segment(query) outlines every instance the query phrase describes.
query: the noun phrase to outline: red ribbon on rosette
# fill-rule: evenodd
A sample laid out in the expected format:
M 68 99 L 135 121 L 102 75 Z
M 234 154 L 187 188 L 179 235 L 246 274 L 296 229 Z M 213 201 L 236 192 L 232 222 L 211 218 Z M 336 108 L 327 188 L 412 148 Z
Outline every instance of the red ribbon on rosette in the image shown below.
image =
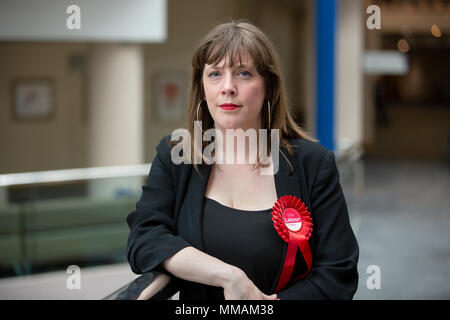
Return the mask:
M 275 229 L 283 240 L 288 243 L 288 246 L 282 271 L 275 292 L 277 292 L 284 288 L 288 283 L 294 270 L 295 260 L 298 246 L 307 264 L 307 272 L 297 277 L 295 281 L 299 280 L 308 274 L 311 268 L 312 262 L 312 256 L 308 240 L 311 236 L 313 224 L 312 219 L 308 210 L 302 200 L 294 196 L 286 195 L 276 201 L 272 209 L 272 219 Z

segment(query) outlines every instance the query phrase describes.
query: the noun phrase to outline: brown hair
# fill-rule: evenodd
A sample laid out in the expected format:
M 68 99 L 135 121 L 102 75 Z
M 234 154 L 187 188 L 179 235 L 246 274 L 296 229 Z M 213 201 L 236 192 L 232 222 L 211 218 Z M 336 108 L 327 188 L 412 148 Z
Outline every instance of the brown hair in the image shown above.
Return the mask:
M 241 55 L 247 52 L 252 59 L 255 68 L 265 79 L 266 98 L 270 103 L 270 128 L 267 103 L 262 107 L 262 121 L 261 128 L 269 130 L 268 136 L 269 138 L 267 150 L 270 150 L 270 129 L 276 129 L 280 129 L 280 147 L 285 147 L 289 154 L 294 153 L 288 141 L 289 138 L 300 138 L 312 141 L 317 141 L 305 133 L 294 121 L 288 106 L 284 84 L 278 57 L 270 40 L 260 29 L 248 22 L 240 20 L 225 23 L 218 25 L 207 34 L 200 43 L 192 58 L 192 72 L 191 85 L 188 100 L 188 112 L 184 128 L 188 130 L 192 138 L 194 134 L 194 121 L 198 120 L 202 122 L 203 131 L 214 127 L 214 121 L 207 109 L 204 99 L 202 77 L 205 64 L 216 65 L 225 58 L 231 64 L 237 57 L 241 63 Z M 191 142 L 191 162 L 198 173 L 197 165 L 194 161 L 194 155 L 200 150 L 194 150 Z M 208 145 L 209 141 L 202 141 L 202 151 Z M 201 103 L 198 112 L 197 120 L 197 106 Z M 171 141 L 171 146 L 179 143 Z M 262 165 L 258 161 L 258 166 Z

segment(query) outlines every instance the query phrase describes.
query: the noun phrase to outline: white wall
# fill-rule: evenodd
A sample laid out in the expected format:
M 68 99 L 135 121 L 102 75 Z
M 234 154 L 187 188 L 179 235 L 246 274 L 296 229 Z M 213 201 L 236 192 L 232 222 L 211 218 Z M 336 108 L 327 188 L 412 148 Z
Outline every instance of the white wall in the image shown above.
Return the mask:
M 349 146 L 361 146 L 363 139 L 363 79 L 362 62 L 364 46 L 364 36 L 365 21 L 363 21 L 363 9 L 359 0 L 340 0 L 338 8 L 339 12 L 338 20 L 337 41 L 337 64 L 336 87 L 337 91 L 335 117 L 335 146 L 338 153 Z
M 96 90 L 95 86 L 88 85 L 87 68 L 74 68 L 71 60 L 74 54 L 89 59 L 91 52 L 91 44 L 86 43 L 10 42 L 0 42 L 0 172 L 4 173 L 85 167 L 99 162 L 89 155 L 91 133 L 88 130 L 91 118 L 100 116 L 90 110 L 92 103 L 89 91 Z M 170 134 L 172 130 L 183 125 L 184 120 L 172 121 L 161 121 L 155 118 L 154 92 L 152 84 L 153 76 L 158 73 L 176 71 L 184 73 L 188 83 L 191 76 L 191 58 L 198 41 L 216 24 L 235 18 L 246 18 L 258 25 L 272 38 L 281 57 L 293 108 L 303 110 L 308 118 L 306 126 L 310 128 L 309 116 L 313 114 L 314 82 L 311 78 L 314 72 L 314 64 L 309 61 L 314 58 L 313 37 L 310 33 L 313 22 L 312 18 L 306 10 L 298 17 L 291 8 L 294 2 L 284 1 L 276 4 L 269 0 L 260 1 L 252 0 L 241 1 L 237 0 L 224 1 L 220 0 L 167 0 L 167 41 L 163 43 L 142 44 L 144 64 L 143 76 L 143 112 L 142 116 L 143 128 L 141 134 L 144 153 L 142 157 L 144 162 L 151 162 L 155 155 L 155 148 L 163 135 Z M 42 76 L 50 77 L 55 82 L 55 112 L 52 118 L 47 121 L 34 121 L 18 122 L 11 115 L 12 108 L 11 85 L 15 79 Z M 131 83 L 126 84 L 128 75 L 124 74 L 123 79 L 125 87 Z M 308 0 L 307 10 L 311 9 L 312 0 Z M 101 153 L 108 155 L 108 152 L 102 149 Z

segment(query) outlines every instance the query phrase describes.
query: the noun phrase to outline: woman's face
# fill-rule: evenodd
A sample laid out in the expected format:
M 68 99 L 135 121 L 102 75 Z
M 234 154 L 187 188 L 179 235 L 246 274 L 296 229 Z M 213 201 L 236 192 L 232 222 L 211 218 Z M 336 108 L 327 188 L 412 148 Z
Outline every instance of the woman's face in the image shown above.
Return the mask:
M 261 126 L 261 111 L 265 96 L 265 83 L 264 79 L 256 70 L 253 66 L 253 61 L 249 55 L 242 55 L 242 67 L 238 59 L 233 63 L 233 67 L 224 59 L 215 66 L 207 64 L 205 64 L 202 78 L 205 97 L 209 111 L 215 123 L 215 128 L 223 130 L 228 129 L 235 129 L 242 128 L 244 131 L 250 128 L 259 129 Z

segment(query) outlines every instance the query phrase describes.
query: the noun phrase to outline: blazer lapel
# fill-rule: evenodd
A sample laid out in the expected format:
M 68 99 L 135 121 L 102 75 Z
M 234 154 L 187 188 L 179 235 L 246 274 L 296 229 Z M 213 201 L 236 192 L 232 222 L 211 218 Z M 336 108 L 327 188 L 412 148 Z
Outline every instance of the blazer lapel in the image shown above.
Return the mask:
M 283 148 L 282 151 L 288 158 L 293 168 L 290 167 L 287 161 L 281 152 L 279 154 L 279 169 L 275 176 L 275 183 L 277 194 L 278 199 L 283 196 L 288 195 L 295 196 L 302 199 L 299 180 L 298 176 L 294 169 L 295 169 L 295 158 L 288 154 L 287 150 Z
M 198 168 L 201 175 L 200 177 L 192 165 L 191 175 L 189 185 L 185 199 L 188 203 L 186 205 L 187 211 L 189 218 L 186 222 L 187 225 L 185 230 L 188 240 L 196 248 L 203 251 L 204 247 L 202 235 L 202 224 L 203 210 L 204 196 L 211 171 L 212 166 L 208 165 L 199 165 Z

